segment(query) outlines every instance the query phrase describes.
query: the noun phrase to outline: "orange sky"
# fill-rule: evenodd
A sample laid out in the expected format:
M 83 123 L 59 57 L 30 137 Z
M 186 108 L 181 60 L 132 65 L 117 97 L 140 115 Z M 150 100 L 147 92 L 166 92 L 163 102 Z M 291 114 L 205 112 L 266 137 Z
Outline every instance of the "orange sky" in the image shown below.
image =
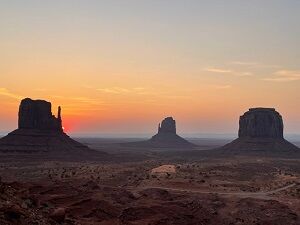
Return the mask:
M 52 102 L 55 115 L 58 104 L 62 106 L 64 125 L 68 131 L 74 134 L 129 134 L 154 133 L 158 124 L 165 116 L 172 116 L 177 120 L 178 130 L 182 133 L 237 133 L 238 117 L 249 108 L 258 106 L 275 107 L 284 117 L 287 133 L 300 133 L 300 91 L 299 45 L 300 29 L 296 22 L 299 15 L 293 6 L 282 5 L 278 2 L 272 7 L 257 0 L 252 3 L 230 4 L 221 7 L 216 3 L 206 3 L 201 5 L 196 1 L 192 1 L 184 7 L 180 1 L 165 1 L 151 5 L 148 1 L 128 1 L 128 5 L 123 5 L 121 12 L 117 3 L 100 3 L 94 0 L 88 5 L 83 1 L 77 1 L 71 7 L 66 0 L 40 3 L 30 0 L 25 4 L 12 1 L 3 5 L 0 10 L 0 75 L 1 79 L 0 88 L 0 132 L 6 132 L 16 128 L 18 104 L 22 98 L 44 99 Z M 284 14 L 284 19 L 277 16 Z

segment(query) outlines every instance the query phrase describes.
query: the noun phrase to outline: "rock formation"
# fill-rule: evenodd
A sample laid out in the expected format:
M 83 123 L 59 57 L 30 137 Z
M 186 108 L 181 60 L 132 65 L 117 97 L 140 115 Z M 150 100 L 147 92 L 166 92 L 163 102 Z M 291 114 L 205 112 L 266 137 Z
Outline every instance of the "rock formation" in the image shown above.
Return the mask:
M 164 119 L 161 124 L 159 124 L 158 130 L 158 134 L 171 133 L 176 134 L 176 122 L 172 117 L 168 117 Z
M 61 109 L 62 108 L 58 107 L 58 115 L 57 119 L 53 114 L 52 116 L 51 107 L 51 103 L 43 100 L 33 100 L 29 98 L 27 98 L 22 100 L 19 109 L 19 113 L 18 128 L 21 129 L 35 129 L 62 132 Z
M 250 110 L 240 117 L 239 126 L 239 137 L 241 138 L 245 137 L 260 138 L 260 137 L 267 138 L 283 138 L 283 123 L 282 116 L 273 108 L 251 108 Z
M 27 98 L 22 100 L 19 109 L 18 128 L 1 139 L 0 140 L 0 153 L 10 154 L 29 153 L 56 153 L 52 155 L 60 156 L 64 154 L 68 157 L 72 157 L 77 154 L 79 158 L 83 154 L 93 153 L 94 151 L 90 149 L 86 146 L 72 139 L 66 134 L 63 131 L 61 113 L 61 107 L 58 107 L 58 114 L 56 118 L 51 111 L 51 103 L 43 100 L 34 100 Z
M 166 117 L 158 126 L 158 133 L 155 135 L 150 139 L 146 141 L 138 142 L 126 143 L 125 146 L 140 147 L 145 147 L 164 148 L 190 148 L 196 146 L 183 138 L 176 134 L 176 121 L 171 117 Z
M 241 116 L 239 122 L 239 126 L 238 139 L 237 139 L 221 148 L 221 149 L 235 151 L 235 152 L 244 151 L 255 152 L 253 151 L 262 152 L 274 152 L 295 151 L 299 150 L 298 148 L 284 139 L 283 132 L 284 128 L 282 116 L 273 108 L 252 108 Z

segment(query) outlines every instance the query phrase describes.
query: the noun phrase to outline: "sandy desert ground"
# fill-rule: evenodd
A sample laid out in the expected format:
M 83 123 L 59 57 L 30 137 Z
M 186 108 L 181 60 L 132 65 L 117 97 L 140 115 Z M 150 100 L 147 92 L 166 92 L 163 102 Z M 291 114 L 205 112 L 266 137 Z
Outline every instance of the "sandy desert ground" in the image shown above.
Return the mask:
M 121 142 L 132 141 L 132 139 L 78 139 L 92 148 L 107 152 L 109 156 L 101 161 L 89 161 L 65 159 L 53 161 L 27 157 L 0 157 L 0 175 L 2 179 L 0 197 L 0 224 L 109 224 L 148 225 L 187 224 L 191 225 L 202 224 L 228 225 L 239 224 L 272 225 L 293 225 L 300 224 L 300 158 L 294 157 L 275 157 L 239 156 L 222 157 L 194 154 L 204 150 L 220 146 L 228 140 L 199 139 L 192 141 L 200 146 L 190 154 L 191 150 L 183 150 L 132 148 L 122 147 Z

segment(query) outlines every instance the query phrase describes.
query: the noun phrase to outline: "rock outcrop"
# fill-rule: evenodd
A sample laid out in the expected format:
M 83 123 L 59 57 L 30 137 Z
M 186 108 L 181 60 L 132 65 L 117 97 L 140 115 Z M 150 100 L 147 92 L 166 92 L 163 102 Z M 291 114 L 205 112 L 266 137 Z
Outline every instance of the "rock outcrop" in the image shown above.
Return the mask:
M 159 123 L 158 130 L 158 134 L 171 133 L 176 134 L 176 122 L 172 117 L 168 117 L 164 119 L 160 125 Z
M 194 145 L 178 135 L 177 136 L 176 129 L 176 121 L 171 117 L 166 117 L 159 125 L 158 129 L 158 133 L 151 138 L 148 142 L 151 146 L 155 147 L 172 148 L 178 148 L 187 147 L 189 148 L 194 146 Z
M 19 109 L 19 113 L 18 128 L 21 129 L 35 129 L 62 132 L 61 107 L 58 107 L 58 114 L 57 119 L 53 114 L 52 116 L 51 107 L 51 103 L 43 100 L 33 100 L 29 98 L 27 98 L 22 100 Z
M 282 116 L 273 108 L 252 108 L 240 117 L 239 123 L 239 127 L 238 138 L 232 142 L 222 147 L 221 149 L 226 150 L 237 152 L 265 152 L 278 153 L 290 151 L 294 152 L 299 150 L 299 148 L 285 140 L 283 133 L 284 128 Z
M 134 142 L 123 144 L 124 146 L 137 147 L 144 147 L 149 148 L 147 147 L 162 148 L 191 148 L 195 146 L 195 145 L 189 142 L 183 138 L 176 134 L 176 121 L 171 117 L 166 117 L 158 126 L 158 133 L 155 135 L 150 139 L 146 141 L 136 142 Z
M 8 154 L 33 153 L 43 153 L 43 155 L 48 154 L 59 157 L 64 155 L 69 158 L 79 158 L 83 156 L 95 155 L 96 151 L 91 150 L 86 146 L 72 139 L 63 131 L 61 113 L 61 107 L 58 107 L 58 114 L 56 118 L 51 111 L 51 103 L 43 100 L 34 100 L 27 98 L 22 100 L 19 109 L 18 129 L 13 131 L 6 136 L 0 139 L 0 153 Z
M 250 110 L 240 117 L 239 126 L 239 137 L 241 138 L 245 137 L 258 138 L 283 138 L 283 123 L 282 116 L 273 108 L 251 108 Z

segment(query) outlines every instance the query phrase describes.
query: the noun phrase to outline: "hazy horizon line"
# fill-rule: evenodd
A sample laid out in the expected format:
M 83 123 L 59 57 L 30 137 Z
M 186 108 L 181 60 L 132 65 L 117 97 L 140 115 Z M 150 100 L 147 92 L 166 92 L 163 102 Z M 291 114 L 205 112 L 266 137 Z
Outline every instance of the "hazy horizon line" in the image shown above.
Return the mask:
M 106 133 L 84 132 L 82 133 L 78 132 L 67 132 L 68 135 L 74 138 L 143 138 L 145 139 L 150 138 L 154 135 L 156 134 L 152 133 Z M 238 133 L 177 133 L 182 137 L 191 139 L 195 138 L 195 139 L 199 138 L 218 139 L 234 139 L 238 137 Z M 300 133 L 286 133 L 284 136 L 286 139 L 293 140 L 300 140 Z M 6 135 L 12 131 L 8 132 L 0 131 L 0 137 L 2 137 Z

